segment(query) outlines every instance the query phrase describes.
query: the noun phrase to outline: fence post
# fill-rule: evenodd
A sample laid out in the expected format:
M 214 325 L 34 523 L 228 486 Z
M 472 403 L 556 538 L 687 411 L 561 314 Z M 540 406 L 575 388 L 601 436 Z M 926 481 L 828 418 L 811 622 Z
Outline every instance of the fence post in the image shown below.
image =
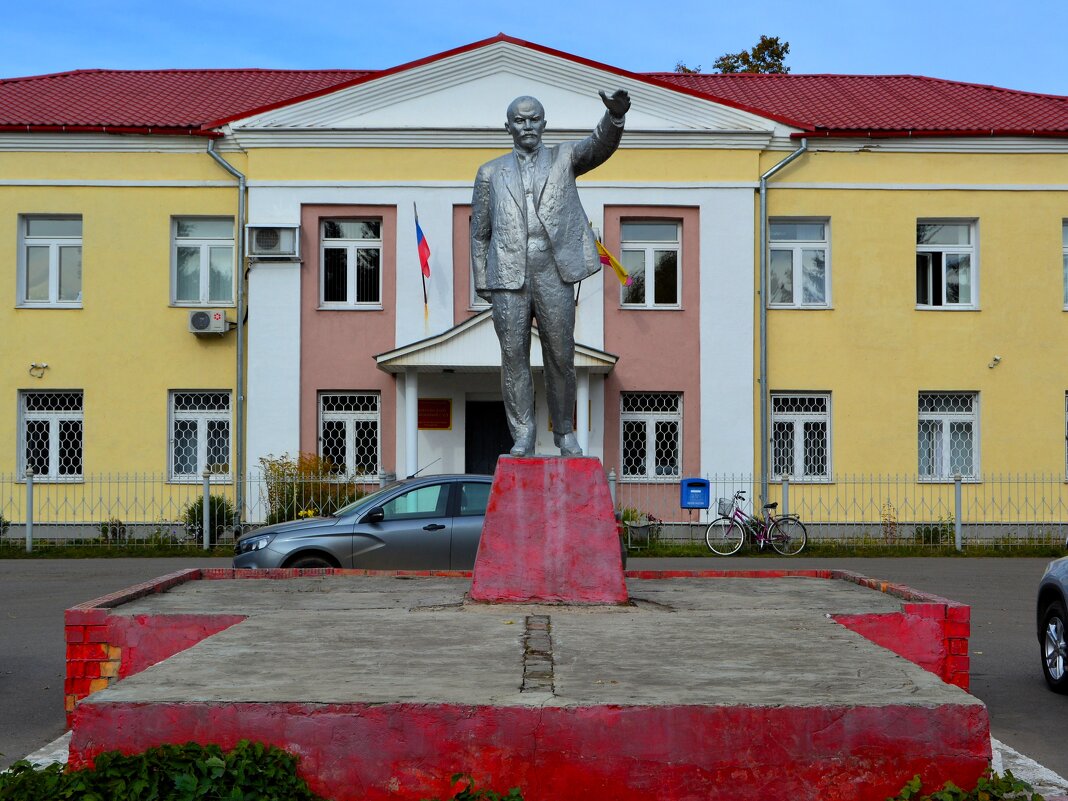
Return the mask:
M 607 478 L 611 498 L 614 508 L 616 505 L 616 495 L 617 475 L 615 469 L 611 468 L 608 473 Z
M 955 547 L 957 551 L 962 551 L 962 475 L 958 473 L 954 475 L 955 491 Z
M 210 550 L 210 481 L 211 473 L 207 468 L 202 471 L 203 485 L 202 518 L 203 550 Z
M 781 514 L 785 515 L 789 513 L 789 475 L 785 474 L 782 478 L 782 507 Z
M 32 468 L 28 468 L 25 472 L 26 486 L 26 506 L 25 539 L 25 549 L 27 553 L 31 553 L 33 549 L 34 495 L 34 472 Z

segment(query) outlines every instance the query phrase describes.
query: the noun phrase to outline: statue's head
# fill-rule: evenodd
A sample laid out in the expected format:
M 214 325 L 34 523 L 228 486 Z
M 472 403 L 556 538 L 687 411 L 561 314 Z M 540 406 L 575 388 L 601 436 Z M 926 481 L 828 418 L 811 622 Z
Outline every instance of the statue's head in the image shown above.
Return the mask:
M 508 106 L 505 127 L 512 137 L 516 147 L 527 152 L 532 152 L 539 146 L 546 122 L 543 106 L 537 99 L 529 96 L 522 96 L 517 98 Z

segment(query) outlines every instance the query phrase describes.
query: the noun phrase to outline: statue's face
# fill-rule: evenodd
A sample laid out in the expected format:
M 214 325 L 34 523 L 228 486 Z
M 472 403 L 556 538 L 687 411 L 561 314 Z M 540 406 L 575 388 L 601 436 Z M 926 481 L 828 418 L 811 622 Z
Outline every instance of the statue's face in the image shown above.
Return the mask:
M 546 122 L 542 105 L 533 97 L 520 97 L 513 101 L 508 108 L 505 127 L 512 137 L 516 148 L 529 152 L 533 151 L 539 146 Z

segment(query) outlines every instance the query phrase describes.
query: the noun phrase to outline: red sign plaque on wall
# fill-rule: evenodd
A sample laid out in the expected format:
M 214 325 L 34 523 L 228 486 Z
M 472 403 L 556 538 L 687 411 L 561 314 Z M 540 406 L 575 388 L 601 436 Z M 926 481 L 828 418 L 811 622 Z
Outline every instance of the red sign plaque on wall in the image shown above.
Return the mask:
M 451 414 L 452 410 L 452 402 L 450 398 L 419 398 L 418 403 L 418 429 L 423 430 L 451 430 L 452 426 Z

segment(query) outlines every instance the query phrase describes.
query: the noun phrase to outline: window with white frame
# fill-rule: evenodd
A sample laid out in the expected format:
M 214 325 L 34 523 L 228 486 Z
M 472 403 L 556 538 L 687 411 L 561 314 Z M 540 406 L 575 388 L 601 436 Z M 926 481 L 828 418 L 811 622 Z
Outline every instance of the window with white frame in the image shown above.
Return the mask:
M 919 308 L 974 308 L 977 304 L 977 276 L 976 223 L 969 221 L 920 220 L 917 224 L 916 255 L 916 303 Z
M 83 472 L 83 432 L 84 424 L 83 391 L 20 391 L 19 411 L 21 444 L 19 463 L 19 476 L 32 469 L 36 480 L 66 480 L 81 479 Z
M 172 220 L 172 302 L 179 305 L 228 305 L 233 303 L 235 238 L 233 218 L 195 217 L 177 217 Z
M 380 220 L 329 219 L 321 222 L 320 285 L 320 304 L 328 308 L 381 308 L 382 296 L 382 224 Z
M 772 411 L 772 468 L 774 476 L 801 479 L 830 479 L 830 395 L 826 393 L 773 393 L 771 397 Z
M 53 216 L 24 215 L 20 219 L 20 237 L 18 283 L 18 306 L 80 307 L 82 302 L 82 217 L 73 215 Z
M 768 294 L 769 304 L 778 307 L 827 307 L 830 303 L 829 249 L 828 225 L 827 221 L 778 219 L 770 221 L 769 230 Z
M 621 225 L 620 259 L 630 278 L 629 283 L 621 288 L 621 305 L 628 308 L 678 308 L 681 304 L 681 224 L 674 221 L 623 221 Z
M 979 457 L 978 394 L 973 392 L 931 392 L 919 394 L 918 415 L 918 469 L 921 479 L 951 479 L 958 474 L 966 478 L 975 478 L 978 474 Z
M 1064 306 L 1068 309 L 1068 222 L 1062 223 L 1062 254 L 1063 268 L 1062 272 L 1064 292 Z
M 353 476 L 375 476 L 380 470 L 380 394 L 375 392 L 325 392 L 319 394 L 319 442 L 320 454 L 329 464 L 330 471 L 336 475 Z
M 666 392 L 627 392 L 621 394 L 621 477 L 625 479 L 657 479 L 678 478 L 681 473 L 682 394 Z
M 171 391 L 170 398 L 171 434 L 170 439 L 170 474 L 173 481 L 200 481 L 205 469 L 219 480 L 227 479 L 231 472 L 231 393 L 227 391 Z

